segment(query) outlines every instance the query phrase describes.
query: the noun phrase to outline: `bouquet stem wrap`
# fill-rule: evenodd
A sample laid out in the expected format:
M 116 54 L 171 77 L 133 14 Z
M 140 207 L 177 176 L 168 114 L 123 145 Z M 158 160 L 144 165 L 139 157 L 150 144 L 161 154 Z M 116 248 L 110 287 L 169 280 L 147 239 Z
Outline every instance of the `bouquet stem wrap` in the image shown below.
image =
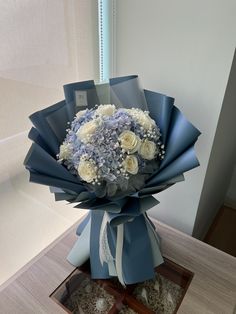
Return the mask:
M 67 259 L 72 264 L 77 267 L 79 266 L 90 257 L 91 269 L 92 278 L 101 279 L 109 278 L 113 276 L 117 276 L 122 285 L 138 282 L 153 278 L 154 274 L 154 268 L 164 262 L 160 250 L 160 241 L 154 226 L 144 211 L 159 203 L 152 196 L 144 199 L 134 198 L 129 198 L 123 209 L 125 214 L 115 212 L 107 210 L 90 210 L 90 211 L 78 228 L 77 233 L 79 236 Z

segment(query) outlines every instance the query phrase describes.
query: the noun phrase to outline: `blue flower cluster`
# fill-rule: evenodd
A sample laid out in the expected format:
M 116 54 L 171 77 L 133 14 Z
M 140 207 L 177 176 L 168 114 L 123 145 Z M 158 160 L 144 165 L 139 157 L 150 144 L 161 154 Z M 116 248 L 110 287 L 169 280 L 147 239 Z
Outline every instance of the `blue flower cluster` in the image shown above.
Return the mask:
M 145 180 L 150 174 L 150 165 L 157 169 L 160 159 L 164 159 L 164 148 L 160 140 L 161 135 L 159 129 L 148 113 L 138 109 L 116 109 L 114 105 L 100 105 L 94 109 L 86 110 L 79 112 L 67 130 L 67 135 L 63 143 L 60 148 L 60 152 L 58 156 L 59 162 L 63 163 L 73 175 L 78 175 L 83 182 L 99 196 L 114 196 L 117 192 L 135 190 L 132 186 L 135 176 L 142 186 Z M 148 173 L 144 170 L 148 168 Z

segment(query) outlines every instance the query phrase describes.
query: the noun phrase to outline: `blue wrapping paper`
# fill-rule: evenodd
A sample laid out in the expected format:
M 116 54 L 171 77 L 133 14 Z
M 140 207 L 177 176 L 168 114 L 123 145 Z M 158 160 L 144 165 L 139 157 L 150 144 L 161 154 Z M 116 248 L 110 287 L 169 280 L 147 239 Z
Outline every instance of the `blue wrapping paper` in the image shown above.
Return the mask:
M 27 155 L 24 163 L 30 174 L 30 181 L 51 187 L 51 192 L 55 194 L 55 200 L 66 200 L 71 203 L 75 203 L 75 207 L 89 209 L 89 212 L 77 229 L 78 240 L 68 256 L 68 260 L 77 267 L 84 260 L 90 257 L 91 271 L 92 278 L 109 278 L 122 272 L 123 284 L 131 284 L 153 278 L 154 274 L 154 268 L 163 262 L 160 250 L 160 241 L 153 225 L 147 217 L 146 211 L 159 203 L 152 195 L 160 192 L 176 183 L 184 180 L 183 173 L 199 165 L 194 149 L 194 145 L 200 133 L 183 115 L 174 105 L 174 98 L 151 91 L 143 90 L 139 87 L 137 74 L 125 77 L 114 78 L 105 86 L 96 86 L 92 80 L 88 81 L 69 84 L 64 86 L 65 100 L 31 115 L 30 118 L 34 126 L 29 133 L 29 138 L 34 142 Z M 161 162 L 160 167 L 156 172 L 152 174 L 141 189 L 128 195 L 110 198 L 98 198 L 81 183 L 78 177 L 73 176 L 63 165 L 57 162 L 57 154 L 66 134 L 67 123 L 72 121 L 76 113 L 82 109 L 76 102 L 76 95 L 78 91 L 86 92 L 87 102 L 86 107 L 92 108 L 104 99 L 119 106 L 129 108 L 136 106 L 143 110 L 147 110 L 160 128 L 166 152 L 165 157 Z M 109 250 L 112 257 L 110 265 L 101 262 L 99 242 L 101 235 L 101 229 L 105 226 Z M 119 258 L 119 250 L 123 251 Z M 80 258 L 80 254 L 85 255 Z
M 154 274 L 153 260 L 153 256 L 144 216 L 140 215 L 131 222 L 125 224 L 125 231 L 124 229 L 125 237 L 122 257 L 123 273 L 124 280 L 126 284 L 131 284 L 137 281 L 137 273 L 139 282 L 153 278 Z M 99 239 L 100 227 L 104 212 L 102 211 L 92 211 L 91 230 L 92 237 L 90 239 L 90 253 L 91 271 L 92 277 L 101 279 L 106 278 L 110 278 L 107 265 L 101 265 L 97 248 L 99 245 Z M 113 255 L 115 255 L 116 229 L 111 223 L 109 226 L 108 236 L 110 240 L 110 245 Z M 139 234 L 136 233 L 138 229 Z M 146 258 L 139 258 L 142 256 Z

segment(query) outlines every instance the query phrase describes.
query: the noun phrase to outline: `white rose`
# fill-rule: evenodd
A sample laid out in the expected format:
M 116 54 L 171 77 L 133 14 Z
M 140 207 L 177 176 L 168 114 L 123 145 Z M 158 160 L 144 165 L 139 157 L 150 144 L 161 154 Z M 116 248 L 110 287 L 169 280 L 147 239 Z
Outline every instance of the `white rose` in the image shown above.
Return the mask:
M 148 113 L 141 110 L 141 109 L 131 108 L 133 109 L 128 109 L 126 110 L 129 115 L 135 120 L 146 130 L 152 129 L 156 124 L 154 120 L 150 118 L 149 114 Z
M 96 180 L 97 174 L 97 170 L 95 165 L 91 161 L 81 160 L 77 169 L 78 173 L 82 180 L 87 181 L 85 182 L 91 183 L 95 178 Z
M 71 145 L 67 143 L 64 143 L 60 146 L 59 159 L 64 159 L 64 160 L 69 158 L 71 153 L 72 153 L 72 149 Z
M 121 144 L 121 148 L 128 152 L 129 153 L 133 153 L 137 151 L 138 151 L 141 142 L 139 137 L 135 135 L 135 133 L 131 131 L 125 131 L 120 134 L 119 138 L 118 138 Z
M 142 125 L 143 128 L 147 130 L 152 129 L 155 125 L 155 121 L 153 119 L 152 120 L 148 114 L 143 113 L 140 117 L 140 118 L 138 122 Z
M 96 113 L 99 115 L 104 116 L 111 116 L 115 113 L 116 107 L 115 109 L 115 105 L 108 104 L 106 105 L 101 105 L 96 109 Z
M 88 143 L 91 137 L 95 132 L 97 128 L 97 122 L 96 120 L 92 120 L 82 125 L 78 130 L 76 134 L 79 139 L 84 143 Z
M 129 173 L 133 174 L 133 175 L 137 174 L 138 170 L 138 161 L 136 157 L 132 155 L 128 155 L 123 162 L 123 166 L 125 170 Z
M 87 109 L 83 110 L 82 110 L 78 112 L 77 112 L 76 116 L 78 119 L 84 115 L 86 113 Z
M 142 158 L 149 160 L 155 159 L 154 158 L 156 154 L 157 150 L 156 144 L 152 141 L 146 140 L 144 141 L 143 141 L 139 149 L 139 154 L 140 154 Z

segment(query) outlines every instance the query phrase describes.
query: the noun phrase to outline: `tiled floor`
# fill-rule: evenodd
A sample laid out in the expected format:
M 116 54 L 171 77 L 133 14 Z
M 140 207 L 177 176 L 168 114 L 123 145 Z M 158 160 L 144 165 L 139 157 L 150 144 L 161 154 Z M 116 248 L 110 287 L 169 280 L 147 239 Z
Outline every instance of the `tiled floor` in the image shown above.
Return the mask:
M 49 191 L 48 187 L 29 183 L 27 171 L 23 168 L 23 161 L 30 144 L 25 132 L 0 142 L 0 150 L 1 154 L 0 161 L 0 256 L 0 285 L 10 277 L 65 231 L 80 218 L 84 212 L 83 210 L 75 209 L 70 205 L 65 202 L 55 202 L 53 195 Z

